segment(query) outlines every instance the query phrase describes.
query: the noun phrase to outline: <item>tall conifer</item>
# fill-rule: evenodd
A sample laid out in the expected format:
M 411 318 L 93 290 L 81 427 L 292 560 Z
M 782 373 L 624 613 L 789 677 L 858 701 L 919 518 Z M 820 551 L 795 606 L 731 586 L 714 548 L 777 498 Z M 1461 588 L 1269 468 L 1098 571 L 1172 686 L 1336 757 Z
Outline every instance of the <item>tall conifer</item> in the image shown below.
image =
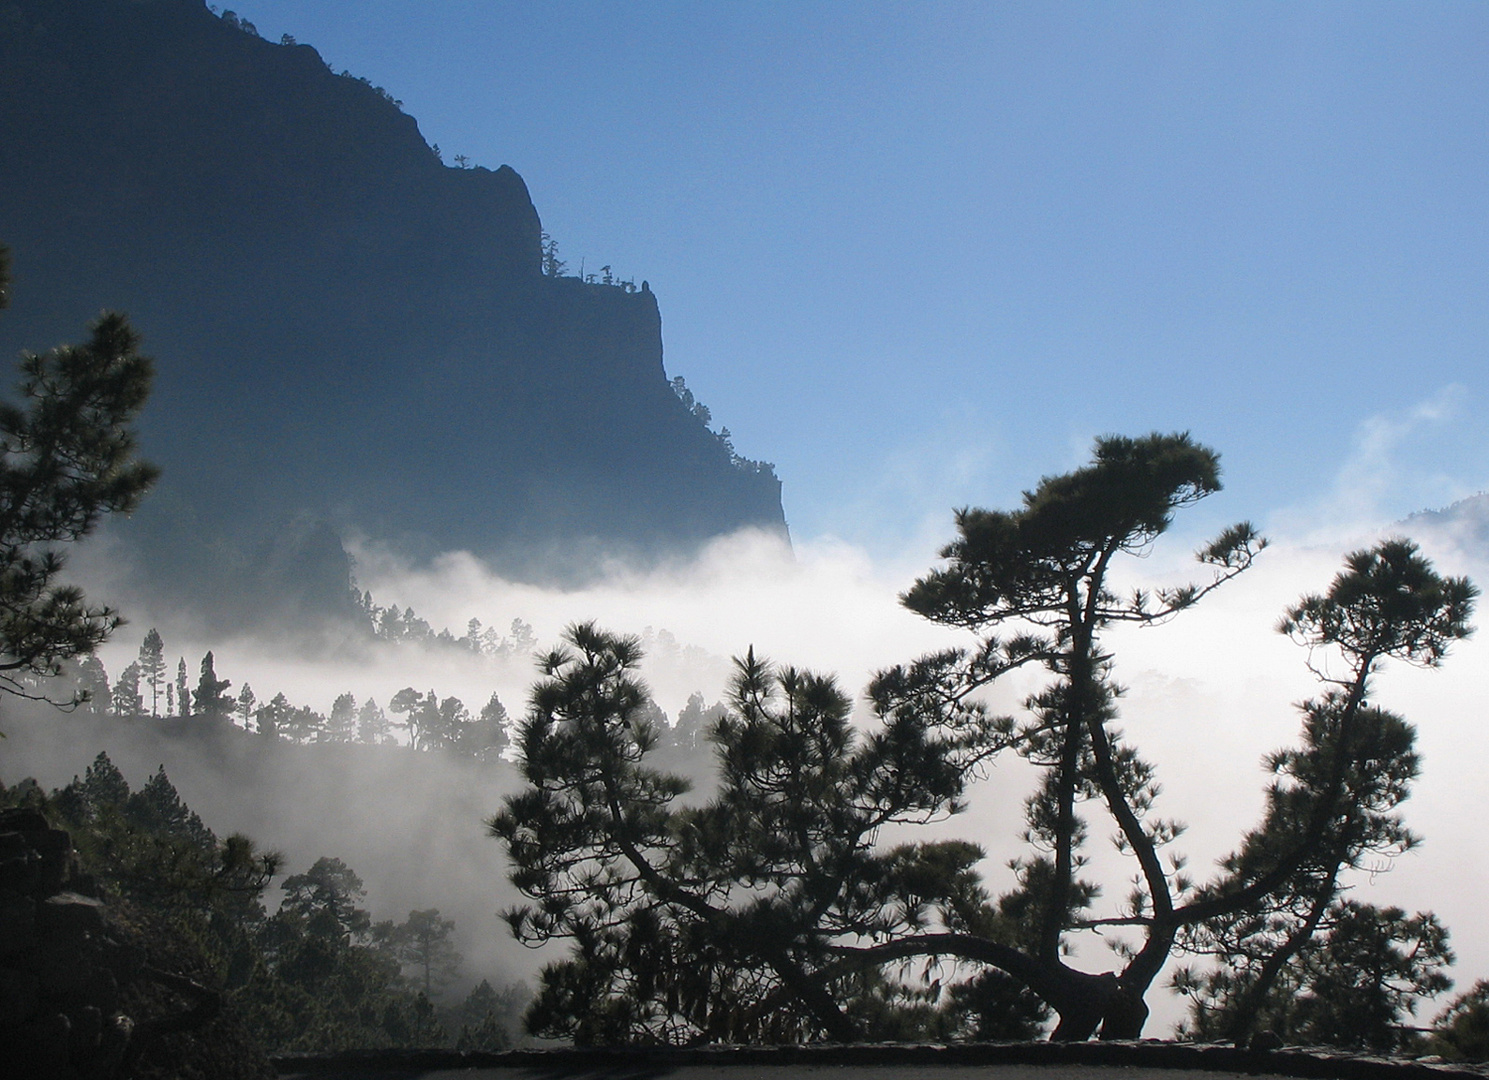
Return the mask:
M 138 661 L 142 678 L 149 691 L 151 716 L 159 716 L 159 707 L 165 684 L 167 669 L 167 664 L 164 658 L 164 645 L 162 637 L 155 628 L 151 628 L 145 636 L 140 649 Z

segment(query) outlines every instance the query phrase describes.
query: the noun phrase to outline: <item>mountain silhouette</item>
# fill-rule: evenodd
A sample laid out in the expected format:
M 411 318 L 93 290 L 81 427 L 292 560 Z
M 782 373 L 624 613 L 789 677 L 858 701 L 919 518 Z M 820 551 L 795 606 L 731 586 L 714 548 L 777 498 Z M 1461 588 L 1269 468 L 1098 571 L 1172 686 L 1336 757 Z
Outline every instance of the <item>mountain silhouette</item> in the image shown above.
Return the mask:
M 330 69 L 310 45 L 268 42 L 235 18 L 218 18 L 200 0 L 0 0 L 0 240 L 13 250 L 13 306 L 0 321 L 0 356 L 79 339 L 101 308 L 127 311 L 157 362 L 157 386 L 141 426 L 143 453 L 165 469 L 160 489 L 117 535 L 156 588 L 175 587 L 202 601 L 255 592 L 254 569 L 269 564 L 288 581 L 303 546 L 306 575 L 332 573 L 326 538 L 362 534 L 419 556 L 471 549 L 507 574 L 532 580 L 584 578 L 607 557 L 646 561 L 690 552 L 709 539 L 748 526 L 785 534 L 779 483 L 770 467 L 740 460 L 672 390 L 663 367 L 660 310 L 650 287 L 582 281 L 545 264 L 541 223 L 522 178 L 510 168 L 448 168 L 386 91 Z
M 1469 556 L 1482 560 L 1489 560 L 1489 494 L 1481 492 L 1440 509 L 1421 511 L 1411 515 L 1399 524 L 1401 530 L 1413 536 L 1423 533 L 1447 540 Z

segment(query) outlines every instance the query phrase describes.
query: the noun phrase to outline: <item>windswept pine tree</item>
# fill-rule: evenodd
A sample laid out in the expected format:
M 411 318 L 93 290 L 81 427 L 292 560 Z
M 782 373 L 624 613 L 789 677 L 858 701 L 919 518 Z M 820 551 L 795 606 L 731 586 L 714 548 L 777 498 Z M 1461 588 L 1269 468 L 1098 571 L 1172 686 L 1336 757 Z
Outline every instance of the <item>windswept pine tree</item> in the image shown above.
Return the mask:
M 903 598 L 912 611 L 979 635 L 975 647 L 942 651 L 880 673 L 868 689 L 877 723 L 863 731 L 849 723 L 850 700 L 830 677 L 768 663 L 750 651 L 740 661 L 725 713 L 711 728 L 719 779 L 711 799 L 685 803 L 688 781 L 656 766 L 657 710 L 638 674 L 640 641 L 581 624 L 543 659 L 519 741 L 526 785 L 488 823 L 511 857 L 513 883 L 534 902 L 506 913 L 522 942 L 572 941 L 571 955 L 546 967 L 527 1022 L 532 1032 L 589 1043 L 970 1037 L 974 1033 L 1026 1033 L 1053 1012 L 1055 1039 L 1138 1038 L 1154 978 L 1176 950 L 1247 956 L 1229 983 L 1210 986 L 1225 1031 L 1244 1034 L 1296 991 L 1297 1031 L 1315 1032 L 1379 1047 L 1378 1031 L 1418 996 L 1438 990 L 1447 941 L 1435 919 L 1343 901 L 1344 872 L 1411 842 L 1391 812 L 1416 768 L 1404 722 L 1368 705 L 1373 676 L 1386 658 L 1434 668 L 1467 633 L 1476 590 L 1466 579 L 1440 576 L 1409 542 L 1390 540 L 1351 555 L 1327 593 L 1305 596 L 1287 612 L 1281 628 L 1316 656 L 1332 654 L 1323 694 L 1304 705 L 1302 748 L 1278 754 L 1267 814 L 1213 883 L 1195 883 L 1172 847 L 1184 826 L 1159 814 L 1157 775 L 1117 726 L 1120 689 L 1104 633 L 1117 624 L 1153 625 L 1175 618 L 1249 567 L 1264 544 L 1248 524 L 1230 527 L 1197 554 L 1210 580 L 1119 597 L 1109 582 L 1116 560 L 1145 555 L 1179 511 L 1220 489 L 1217 455 L 1183 435 L 1099 439 L 1090 466 L 1041 481 L 1016 511 L 962 510 L 944 567 L 922 578 Z M 1009 888 L 995 895 L 981 880 L 982 848 L 965 840 L 911 840 L 908 829 L 956 814 L 981 766 L 1014 754 L 1040 777 L 1025 806 L 1028 853 L 1012 862 Z M 1105 912 L 1084 851 L 1095 817 L 1109 820 L 1136 887 Z M 1047 674 L 1019 717 L 993 715 L 980 691 L 1021 668 Z M 1114 971 L 1088 972 L 1070 964 L 1073 942 L 1092 932 L 1122 935 Z M 1404 963 L 1353 997 L 1342 990 L 1342 973 Z M 895 847 L 879 843 L 886 827 L 897 826 Z

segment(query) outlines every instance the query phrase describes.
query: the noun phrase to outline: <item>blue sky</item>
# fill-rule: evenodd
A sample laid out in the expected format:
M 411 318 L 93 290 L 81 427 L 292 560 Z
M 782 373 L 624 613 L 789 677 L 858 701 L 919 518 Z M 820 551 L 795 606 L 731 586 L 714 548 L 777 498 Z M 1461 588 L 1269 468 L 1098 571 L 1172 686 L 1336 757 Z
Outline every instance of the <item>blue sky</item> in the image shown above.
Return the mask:
M 649 280 L 661 303 L 668 374 L 682 374 L 747 456 L 776 461 L 794 534 L 833 535 L 885 555 L 945 537 L 953 504 L 1007 505 L 1041 475 L 1080 464 L 1095 434 L 1184 428 L 1222 452 L 1229 492 L 1194 517 L 1198 529 L 1241 516 L 1286 526 L 1325 516 L 1388 520 L 1489 487 L 1489 63 L 1489 6 L 1478 4 L 517 3 L 467 0 L 238 0 L 235 10 L 271 40 L 286 32 L 400 98 L 429 141 L 488 168 L 509 163 L 526 179 L 543 222 L 572 266 Z

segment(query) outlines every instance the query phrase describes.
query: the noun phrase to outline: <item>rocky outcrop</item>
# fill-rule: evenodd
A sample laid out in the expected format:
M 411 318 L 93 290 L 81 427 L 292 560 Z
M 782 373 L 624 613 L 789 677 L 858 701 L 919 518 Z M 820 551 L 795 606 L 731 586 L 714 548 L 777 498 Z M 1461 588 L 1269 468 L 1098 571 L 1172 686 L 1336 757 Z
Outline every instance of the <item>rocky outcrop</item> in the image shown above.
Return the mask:
M 145 1054 L 166 1035 L 199 1030 L 219 1015 L 221 995 L 184 975 L 154 966 L 149 945 L 136 930 L 112 920 L 91 877 L 81 871 L 68 832 L 52 828 L 43 814 L 30 808 L 0 809 L 0 1076 L 42 1080 L 117 1080 L 134 1075 Z M 272 1075 L 265 1062 L 251 1053 L 240 1057 L 235 1076 Z M 129 1002 L 155 1001 L 146 1015 L 130 1015 Z
M 68 832 L 50 828 L 46 819 L 36 811 L 13 809 L 0 812 L 0 1037 L 8 1046 L 14 1075 L 41 1078 L 80 1076 L 104 1078 L 118 1075 L 133 1034 L 133 1022 L 118 1011 L 120 980 L 132 977 L 132 959 L 105 936 L 105 910 L 86 879 L 79 875 Z

